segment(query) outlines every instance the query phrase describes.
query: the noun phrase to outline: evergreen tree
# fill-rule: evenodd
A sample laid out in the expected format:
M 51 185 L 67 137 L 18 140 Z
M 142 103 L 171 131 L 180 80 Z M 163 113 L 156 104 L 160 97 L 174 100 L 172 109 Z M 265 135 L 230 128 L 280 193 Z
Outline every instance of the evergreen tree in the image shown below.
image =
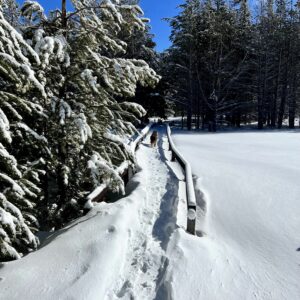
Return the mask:
M 123 182 L 116 170 L 124 162 L 133 162 L 135 158 L 126 144 L 126 139 L 136 131 L 134 126 L 145 112 L 143 108 L 135 104 L 117 100 L 134 96 L 137 83 L 143 86 L 156 84 L 159 78 L 151 68 L 142 60 L 126 58 L 126 43 L 121 40 L 121 32 L 126 36 L 137 30 L 145 31 L 145 23 L 138 17 L 142 12 L 137 5 L 118 5 L 111 1 L 73 1 L 75 10 L 67 15 L 59 13 L 46 21 L 41 16 L 39 24 L 29 27 L 28 35 L 32 34 L 32 43 L 42 59 L 43 76 L 48 97 L 45 106 L 48 119 L 43 130 L 49 142 L 49 147 L 53 150 L 48 158 L 45 182 L 45 195 L 42 218 L 47 220 L 46 227 L 58 227 L 82 213 L 85 202 L 85 197 L 92 189 L 105 182 L 113 190 L 123 192 Z
M 134 156 L 127 144 L 129 137 L 136 131 L 135 126 L 146 112 L 140 105 L 120 100 L 134 96 L 137 85 L 144 86 L 158 84 L 159 78 L 146 62 L 126 53 L 130 48 L 122 38 L 121 33 L 128 37 L 134 32 L 138 35 L 146 29 L 145 20 L 140 17 L 142 12 L 137 5 L 122 4 L 117 1 L 86 1 L 73 0 L 74 12 L 66 13 L 64 0 L 62 11 L 54 11 L 46 18 L 43 8 L 35 1 L 26 1 L 21 9 L 14 16 L 22 15 L 22 20 L 16 22 L 13 17 L 11 23 L 23 34 L 24 38 L 6 21 L 1 11 L 0 28 L 0 135 L 0 260 L 7 260 L 20 257 L 24 253 L 37 247 L 39 241 L 33 234 L 38 227 L 37 217 L 44 229 L 57 228 L 83 213 L 86 196 L 92 189 L 104 183 L 114 190 L 124 192 L 124 183 L 116 169 L 122 165 L 134 164 Z M 12 10 L 2 2 L 6 15 L 11 15 Z
M 181 11 L 178 16 L 169 20 L 172 27 L 171 39 L 173 43 L 166 55 L 167 73 L 169 77 L 170 91 L 175 102 L 184 108 L 187 119 L 187 128 L 191 128 L 192 115 L 196 117 L 196 128 L 200 128 L 200 118 L 204 129 L 208 124 L 209 130 L 215 131 L 217 123 L 221 124 L 225 122 L 230 125 L 239 127 L 242 122 L 246 123 L 256 121 L 260 129 L 266 125 L 281 128 L 285 119 L 289 118 L 289 127 L 294 128 L 299 100 L 299 93 L 298 89 L 299 75 L 299 6 L 289 5 L 283 0 L 260 1 L 261 8 L 256 19 L 252 19 L 247 1 L 234 1 L 233 7 L 221 0 L 187 0 L 181 7 Z
M 47 141 L 45 137 L 36 133 L 34 120 L 44 119 L 43 109 L 39 104 L 38 98 L 46 97 L 43 85 L 39 82 L 33 69 L 34 65 L 38 66 L 40 62 L 39 56 L 25 41 L 20 33 L 15 30 L 5 19 L 0 10 L 0 170 L 0 261 L 7 260 L 20 257 L 24 253 L 36 248 L 38 244 L 37 238 L 33 234 L 38 226 L 36 218 L 35 208 L 41 194 L 39 179 L 42 172 L 39 168 L 44 161 L 40 157 Z

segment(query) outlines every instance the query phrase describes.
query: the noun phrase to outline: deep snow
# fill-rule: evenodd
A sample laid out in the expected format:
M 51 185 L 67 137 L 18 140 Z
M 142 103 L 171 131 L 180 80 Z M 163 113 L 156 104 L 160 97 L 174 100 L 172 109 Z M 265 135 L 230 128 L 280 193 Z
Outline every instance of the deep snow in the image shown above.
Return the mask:
M 141 169 L 134 177 L 127 188 L 128 196 L 115 203 L 100 203 L 93 208 L 88 215 L 75 221 L 49 238 L 39 250 L 30 254 L 19 260 L 0 265 L 0 299 L 10 300 L 19 299 L 27 300 L 40 299 L 46 300 L 61 299 L 74 299 L 78 300 L 87 299 L 108 299 L 154 299 L 161 286 L 168 261 L 165 254 L 169 238 L 176 227 L 177 203 L 180 202 L 180 207 L 185 207 L 184 197 L 178 198 L 178 185 L 183 196 L 182 183 L 178 181 L 176 175 L 182 180 L 183 174 L 177 166 L 174 174 L 168 167 L 177 164 L 166 161 L 168 154 L 164 153 L 163 148 L 167 149 L 165 131 L 162 127 L 158 130 L 160 134 L 159 147 L 154 149 L 149 147 L 149 136 L 144 142 L 137 153 L 137 160 Z M 183 209 L 180 216 L 183 228 L 185 225 Z
M 300 237 L 299 233 L 300 225 L 300 183 L 300 131 L 286 132 L 253 132 L 202 134 L 183 134 L 179 132 L 174 136 L 175 143 L 183 154 L 192 164 L 193 173 L 198 176 L 197 186 L 202 196 L 198 201 L 202 209 L 202 217 L 199 224 L 205 235 L 201 239 L 187 235 L 181 230 L 176 230 L 168 249 L 170 265 L 166 279 L 173 285 L 173 299 L 186 299 L 187 291 L 190 291 L 188 299 L 228 299 L 233 300 L 248 299 L 279 300 L 300 298 Z
M 299 153 L 300 143 L 299 132 L 262 132 L 203 134 L 175 134 L 175 143 L 192 166 L 193 171 L 198 177 L 196 183 L 198 223 L 198 237 L 186 234 L 186 206 L 184 176 L 178 164 L 171 162 L 164 130 L 160 128 L 160 139 L 158 149 L 149 148 L 149 136 L 137 151 L 137 159 L 142 170 L 134 176 L 127 189 L 128 196 L 115 203 L 98 203 L 88 215 L 75 221 L 46 240 L 43 247 L 19 260 L 0 265 L 0 299 L 10 300 L 57 299 L 89 299 L 184 300 L 232 300 L 249 299 L 270 300 L 299 299 L 300 257 L 299 215 L 300 207 L 299 194 L 300 157 Z

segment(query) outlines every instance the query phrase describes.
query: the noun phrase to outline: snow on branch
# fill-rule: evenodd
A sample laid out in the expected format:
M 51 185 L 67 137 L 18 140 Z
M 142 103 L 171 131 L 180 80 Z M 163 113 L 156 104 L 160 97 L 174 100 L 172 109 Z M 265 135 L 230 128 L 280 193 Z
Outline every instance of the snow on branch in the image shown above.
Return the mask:
M 23 5 L 21 9 L 22 15 L 32 21 L 36 21 L 39 19 L 47 19 L 46 15 L 44 14 L 44 10 L 42 6 L 36 1 L 26 0 Z

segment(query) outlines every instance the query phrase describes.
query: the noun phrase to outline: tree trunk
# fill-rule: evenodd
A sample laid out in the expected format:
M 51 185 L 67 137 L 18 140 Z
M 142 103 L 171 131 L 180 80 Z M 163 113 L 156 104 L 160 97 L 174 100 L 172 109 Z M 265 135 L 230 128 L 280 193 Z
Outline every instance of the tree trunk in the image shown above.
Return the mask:
M 202 85 L 201 78 L 200 80 L 199 66 L 197 66 L 196 71 L 197 71 L 197 75 L 198 83 L 199 92 L 201 95 L 201 100 L 200 105 L 201 103 L 201 110 L 200 108 L 201 114 L 199 112 L 199 115 L 201 115 L 201 122 L 202 120 L 201 129 L 204 130 L 205 128 L 205 103 L 207 103 L 207 98 L 204 92 Z M 199 123 L 199 127 L 200 129 L 200 125 Z
M 61 22 L 63 31 L 64 29 L 64 33 L 66 36 L 67 22 L 67 17 L 66 4 L 66 0 L 62 0 L 62 18 Z
M 193 92 L 192 67 L 193 67 L 192 60 L 192 52 L 190 49 L 189 60 L 189 96 L 189 100 L 187 110 L 187 129 L 190 130 L 192 129 L 192 112 L 193 96 Z
M 290 129 L 294 129 L 295 127 L 295 123 L 296 105 L 296 88 L 297 90 L 296 81 L 296 74 L 293 75 L 292 93 L 290 98 L 289 99 L 289 127 Z
M 276 126 L 277 112 L 277 102 L 279 87 L 279 83 L 281 70 L 282 56 L 282 50 L 281 48 L 279 58 L 278 67 L 275 84 L 274 98 L 273 98 L 271 110 L 271 127 L 275 127 Z
M 262 82 L 264 83 L 265 81 L 262 74 L 262 60 L 260 55 L 259 62 L 259 66 L 258 85 L 258 93 L 257 97 L 258 103 L 257 101 L 258 119 L 258 129 L 263 129 L 264 121 L 264 101 L 263 97 L 264 97 L 263 93 L 264 87 L 265 84 L 262 84 Z
M 286 50 L 287 48 L 287 52 L 284 72 L 283 77 L 283 86 L 282 90 L 280 106 L 279 105 L 278 120 L 278 129 L 282 128 L 282 125 L 285 111 L 288 94 L 288 89 L 289 81 L 288 83 L 289 71 L 289 65 L 291 62 L 290 58 L 291 46 L 291 40 L 289 40 L 285 42 L 289 43 L 288 44 Z
M 283 120 L 285 111 L 287 97 L 288 89 L 288 63 L 286 63 L 284 75 L 284 80 L 282 92 L 278 115 L 278 129 L 281 129 L 282 127 Z

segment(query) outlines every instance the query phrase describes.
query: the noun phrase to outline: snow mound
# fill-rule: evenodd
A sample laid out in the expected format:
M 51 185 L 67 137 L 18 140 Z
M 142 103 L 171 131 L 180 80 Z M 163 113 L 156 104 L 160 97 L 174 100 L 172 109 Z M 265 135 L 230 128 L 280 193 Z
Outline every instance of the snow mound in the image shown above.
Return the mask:
M 85 216 L 73 222 L 63 229 L 55 233 L 47 239 L 41 248 L 19 260 L 3 264 L 0 270 L 0 281 L 1 299 L 22 299 L 26 300 L 41 299 L 45 300 L 62 299 L 86 299 L 91 300 L 136 299 L 151 300 L 155 298 L 158 290 L 163 283 L 164 273 L 169 261 L 166 255 L 167 246 L 171 236 L 176 228 L 177 205 L 186 206 L 184 197 L 185 191 L 170 168 L 175 163 L 166 164 L 165 151 L 168 147 L 164 127 L 158 128 L 160 139 L 158 148 L 151 148 L 148 142 L 149 135 L 141 145 L 137 155 L 137 160 L 141 169 L 131 180 L 126 189 L 127 197 L 115 203 L 99 203 Z M 177 169 L 177 176 L 182 177 L 182 173 Z M 186 207 L 185 210 L 185 220 L 182 224 L 186 223 Z M 178 191 L 182 190 L 178 198 Z
M 138 225 L 138 207 L 143 202 L 134 200 L 143 199 L 145 194 L 144 187 L 140 185 L 143 176 L 142 172 L 135 175 L 133 182 L 135 181 L 137 188 L 127 197 L 114 204 L 101 203 L 97 205 L 85 216 L 77 220 L 48 238 L 42 248 L 26 256 L 20 260 L 3 264 L 0 274 L 1 299 L 46 299 L 103 299 L 108 287 L 112 286 L 118 278 L 120 269 L 124 263 L 131 229 Z
M 166 289 L 174 300 L 188 299 L 192 300 L 203 299 L 207 300 L 222 299 L 238 300 L 243 299 L 264 299 L 281 300 L 298 299 L 300 294 L 299 278 L 300 240 L 299 234 L 300 222 L 299 216 L 300 206 L 299 198 L 300 192 L 299 178 L 300 170 L 300 160 L 299 151 L 300 147 L 299 130 L 278 132 L 252 132 L 205 134 L 176 134 L 174 139 L 179 149 L 192 164 L 193 173 L 198 176 L 197 187 L 203 192 L 201 201 L 197 203 L 202 211 L 201 230 L 203 234 L 202 238 L 187 235 L 182 229 L 176 231 L 169 244 L 167 255 L 170 259 L 165 282 Z

